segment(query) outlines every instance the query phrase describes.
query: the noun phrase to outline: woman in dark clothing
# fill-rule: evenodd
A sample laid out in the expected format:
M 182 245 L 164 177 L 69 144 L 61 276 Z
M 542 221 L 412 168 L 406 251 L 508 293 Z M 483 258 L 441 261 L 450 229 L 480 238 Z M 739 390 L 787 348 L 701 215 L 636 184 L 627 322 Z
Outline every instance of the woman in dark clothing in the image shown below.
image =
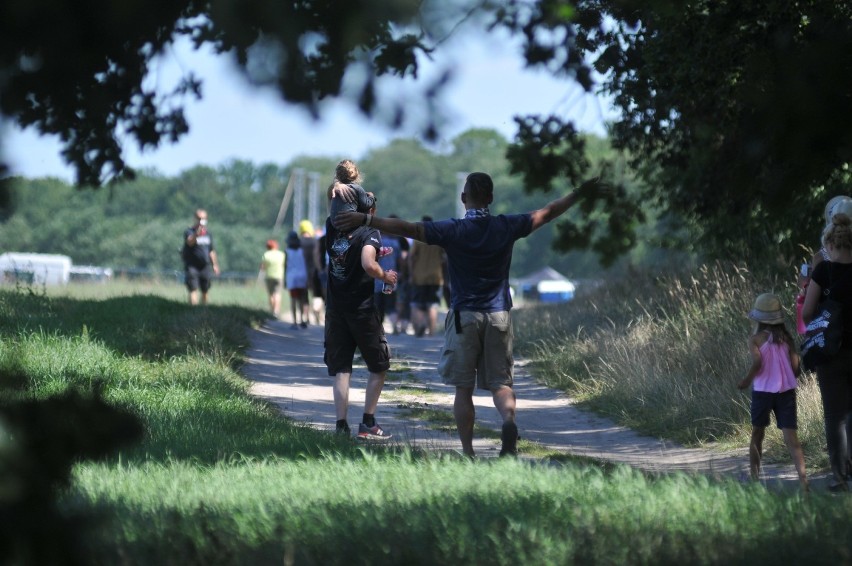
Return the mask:
M 831 221 L 824 231 L 822 240 L 830 261 L 823 261 L 816 266 L 807 290 L 802 312 L 804 321 L 809 322 L 816 317 L 819 303 L 830 294 L 831 298 L 843 305 L 843 330 L 840 351 L 829 361 L 817 366 L 816 371 L 823 404 L 827 445 L 833 477 L 831 491 L 849 491 L 847 481 L 852 470 L 847 423 L 852 415 L 852 202 L 839 204 L 835 209 Z

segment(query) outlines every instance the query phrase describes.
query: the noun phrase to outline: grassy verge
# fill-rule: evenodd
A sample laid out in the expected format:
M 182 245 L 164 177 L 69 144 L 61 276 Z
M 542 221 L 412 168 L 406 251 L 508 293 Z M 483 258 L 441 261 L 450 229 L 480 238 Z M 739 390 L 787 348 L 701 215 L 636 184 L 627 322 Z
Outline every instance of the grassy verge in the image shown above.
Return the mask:
M 534 373 L 550 385 L 566 390 L 587 406 L 639 431 L 693 445 L 714 442 L 729 446 L 747 446 L 751 428 L 749 412 L 750 392 L 737 390 L 736 384 L 746 373 L 750 363 L 746 342 L 752 330 L 747 315 L 757 294 L 770 291 L 780 295 L 785 304 L 792 306 L 795 288 L 784 280 L 757 277 L 746 270 L 715 264 L 692 274 L 659 278 L 637 275 L 620 284 L 610 284 L 564 305 L 519 309 L 515 315 L 517 350 L 534 361 Z M 798 391 L 799 433 L 810 468 L 826 466 L 821 402 L 814 374 L 805 373 L 800 379 Z M 765 438 L 768 458 L 785 460 L 789 458 L 779 431 L 772 427 Z M 786 326 L 795 329 L 792 317 Z
M 79 490 L 85 501 L 99 512 L 103 522 L 123 527 L 96 530 L 91 557 L 97 563 L 111 563 L 120 555 L 137 564 L 482 564 L 484 559 L 490 564 L 559 564 L 578 563 L 637 564 L 692 563 L 700 564 L 789 562 L 797 557 L 844 556 L 847 507 L 834 501 L 807 502 L 797 497 L 770 496 L 763 488 L 711 484 L 700 478 L 678 477 L 654 480 L 622 467 L 609 474 L 590 467 L 534 467 L 513 462 L 478 464 L 452 460 L 414 460 L 403 457 L 391 460 L 248 461 L 201 468 L 182 464 L 131 469 L 114 479 L 107 468 L 85 467 L 78 475 Z
M 80 461 L 74 468 L 71 483 L 60 491 L 59 511 L 80 525 L 79 549 L 84 563 L 125 564 L 453 564 L 665 563 L 684 562 L 706 564 L 804 560 L 847 562 L 850 558 L 845 537 L 852 502 L 820 495 L 776 494 L 759 487 L 681 476 L 655 478 L 620 467 L 601 468 L 579 464 L 548 466 L 506 460 L 476 462 L 418 454 L 369 450 L 342 439 L 293 425 L 247 394 L 246 384 L 236 372 L 246 343 L 244 329 L 262 319 L 264 312 L 227 305 L 195 310 L 177 301 L 146 294 L 97 300 L 0 292 L 0 372 L 15 377 L 16 386 L 0 387 L 3 405 L 22 398 L 45 399 L 69 389 L 86 389 L 100 382 L 108 402 L 127 408 L 143 422 L 146 434 L 142 442 L 98 462 Z M 9 442 L 0 443 L 0 462 L 8 463 Z M 0 503 L 10 492 L 4 483 Z

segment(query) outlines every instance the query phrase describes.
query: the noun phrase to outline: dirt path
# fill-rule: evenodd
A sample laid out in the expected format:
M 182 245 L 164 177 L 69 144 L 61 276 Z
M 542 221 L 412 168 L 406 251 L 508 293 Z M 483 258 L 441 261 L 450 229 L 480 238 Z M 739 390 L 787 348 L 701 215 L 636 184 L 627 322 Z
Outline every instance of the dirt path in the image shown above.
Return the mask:
M 644 436 L 575 406 L 563 393 L 537 384 L 525 370 L 523 361 L 516 361 L 515 390 L 518 398 L 517 419 L 522 439 L 533 442 L 547 450 L 626 464 L 652 472 L 682 471 L 720 476 L 744 477 L 748 469 L 747 449 L 726 453 L 705 449 L 688 448 L 663 440 Z M 277 405 L 288 418 L 325 430 L 333 430 L 335 418 L 330 379 L 323 363 L 323 328 L 292 329 L 287 321 L 269 321 L 263 328 L 251 332 L 251 343 L 243 373 L 252 382 L 251 393 Z M 393 362 L 379 406 L 376 419 L 394 436 L 394 442 L 437 450 L 461 450 L 452 422 L 453 389 L 441 383 L 436 367 L 442 340 L 438 337 L 388 336 Z M 488 435 L 478 433 L 475 448 L 478 457 L 496 456 L 499 451 L 499 417 L 487 392 L 476 392 L 476 426 L 495 431 Z M 367 370 L 355 361 L 350 396 L 349 423 L 359 423 L 362 414 Z M 765 465 L 763 472 L 765 482 L 796 487 L 795 469 L 791 465 Z M 412 407 L 429 411 L 426 419 L 412 416 Z M 446 430 L 435 428 L 439 420 Z M 825 481 L 818 477 L 812 484 Z

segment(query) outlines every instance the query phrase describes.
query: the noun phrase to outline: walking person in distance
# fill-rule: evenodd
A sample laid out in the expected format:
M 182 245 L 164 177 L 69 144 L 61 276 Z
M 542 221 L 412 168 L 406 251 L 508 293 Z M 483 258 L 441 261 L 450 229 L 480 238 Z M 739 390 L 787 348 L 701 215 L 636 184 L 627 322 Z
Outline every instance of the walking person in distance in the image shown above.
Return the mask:
M 271 239 L 266 242 L 266 250 L 263 255 L 260 267 L 260 271 L 264 274 L 264 280 L 269 300 L 270 310 L 275 318 L 280 317 L 281 292 L 283 284 L 286 256 L 280 249 L 276 240 Z
M 410 248 L 409 255 L 409 267 L 411 290 L 411 315 L 416 337 L 420 337 L 426 334 L 435 335 L 437 327 L 438 304 L 441 299 L 441 294 L 444 284 L 443 276 L 444 272 L 445 256 L 444 250 L 439 246 L 431 245 L 416 241 Z M 431 216 L 423 216 L 421 221 L 428 222 L 433 220 Z
M 184 231 L 184 241 L 181 255 L 184 263 L 185 273 L 185 282 L 189 295 L 189 303 L 196 306 L 199 302 L 199 290 L 201 295 L 201 304 L 206 305 L 208 301 L 208 293 L 214 276 L 219 275 L 220 270 L 212 236 L 208 228 L 208 216 L 206 210 L 198 209 L 195 213 L 195 224 Z
M 307 328 L 309 315 L 308 308 L 308 270 L 299 236 L 295 231 L 290 231 L 286 243 L 285 283 L 290 295 L 291 314 L 293 319 L 292 328 Z

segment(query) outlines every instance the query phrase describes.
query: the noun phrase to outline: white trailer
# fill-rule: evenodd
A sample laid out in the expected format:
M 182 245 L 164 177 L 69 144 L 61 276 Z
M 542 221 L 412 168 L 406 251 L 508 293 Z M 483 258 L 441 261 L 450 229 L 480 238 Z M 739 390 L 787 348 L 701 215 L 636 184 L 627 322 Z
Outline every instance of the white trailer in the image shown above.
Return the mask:
M 53 254 L 25 253 L 10 252 L 0 254 L 0 280 L 5 283 L 19 282 L 38 285 L 64 285 L 68 283 L 70 276 L 72 261 L 69 256 Z

